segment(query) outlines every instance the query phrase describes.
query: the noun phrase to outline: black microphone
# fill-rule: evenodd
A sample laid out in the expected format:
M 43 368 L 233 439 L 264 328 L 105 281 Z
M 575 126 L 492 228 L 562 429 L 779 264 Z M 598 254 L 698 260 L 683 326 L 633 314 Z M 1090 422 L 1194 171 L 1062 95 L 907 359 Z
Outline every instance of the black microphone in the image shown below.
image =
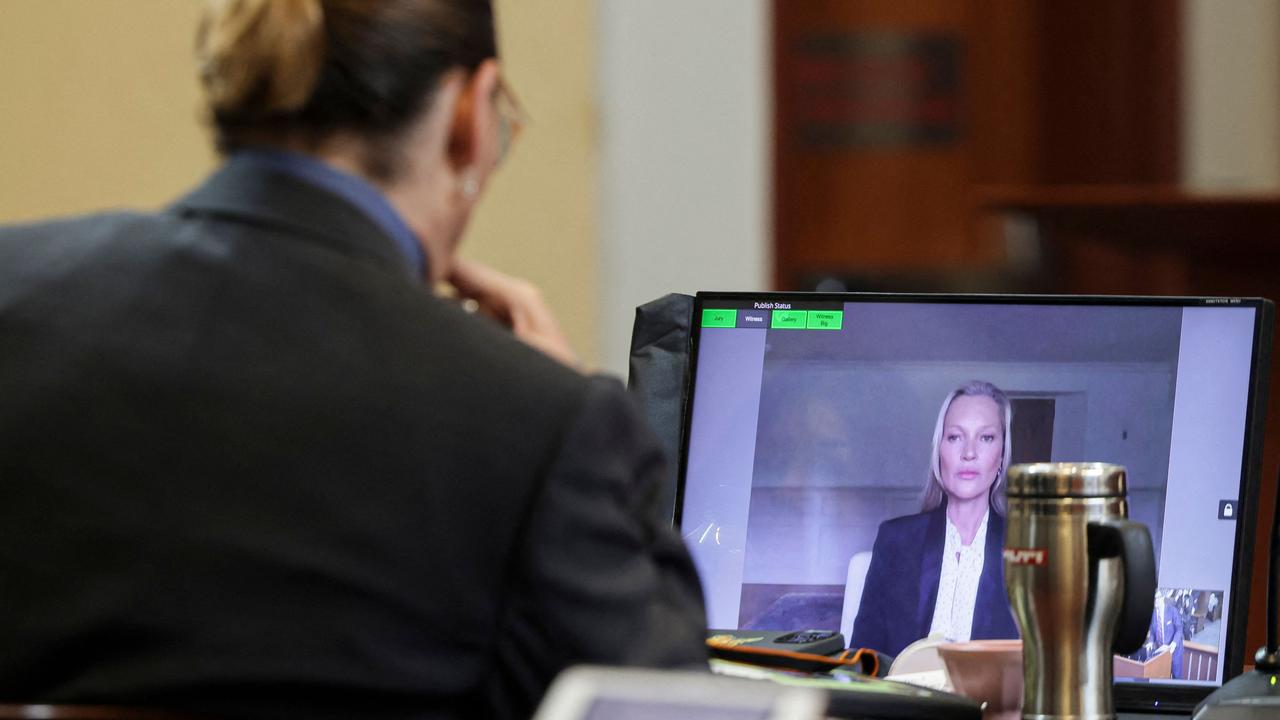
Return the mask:
M 1256 720 L 1273 719 L 1280 715 L 1280 648 L 1277 636 L 1278 607 L 1280 607 L 1280 486 L 1278 486 L 1272 521 L 1267 583 L 1266 614 L 1266 645 L 1256 652 L 1254 670 L 1236 677 L 1208 696 L 1195 709 L 1192 720 Z

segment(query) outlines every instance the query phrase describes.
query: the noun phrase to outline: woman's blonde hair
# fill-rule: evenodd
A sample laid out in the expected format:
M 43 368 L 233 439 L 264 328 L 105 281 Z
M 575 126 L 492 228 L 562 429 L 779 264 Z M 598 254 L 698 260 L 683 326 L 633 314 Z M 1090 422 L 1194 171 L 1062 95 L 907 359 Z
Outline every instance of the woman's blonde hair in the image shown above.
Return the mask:
M 956 397 L 967 396 L 988 397 L 994 401 L 999 409 L 1003 426 L 1003 450 L 1001 462 L 988 496 L 990 505 L 1002 516 L 1006 513 L 1007 501 L 1005 495 L 1006 473 L 1011 461 L 1011 437 L 1012 409 L 1010 401 L 1006 394 L 990 382 L 974 380 L 968 382 L 949 393 L 943 402 L 939 411 L 933 435 L 930 465 L 921 500 L 922 511 L 930 511 L 940 506 L 945 498 L 945 490 L 941 484 L 940 450 L 947 411 Z
M 491 0 L 208 0 L 196 36 L 197 69 L 219 149 L 224 152 L 251 145 L 300 145 L 307 150 L 337 132 L 354 133 L 369 147 L 364 170 L 377 179 L 390 179 L 398 170 L 398 141 L 401 133 L 427 108 L 444 73 L 456 68 L 469 71 L 497 53 Z

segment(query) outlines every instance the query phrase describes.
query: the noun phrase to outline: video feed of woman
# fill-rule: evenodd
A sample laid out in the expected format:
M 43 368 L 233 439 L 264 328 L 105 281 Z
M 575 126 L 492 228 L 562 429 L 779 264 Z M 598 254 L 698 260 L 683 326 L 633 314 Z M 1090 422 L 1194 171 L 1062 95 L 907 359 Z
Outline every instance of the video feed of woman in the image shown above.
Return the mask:
M 1002 580 L 1005 470 L 1013 463 L 1047 461 L 1099 461 L 1124 465 L 1128 474 L 1129 516 L 1150 528 L 1162 587 L 1229 588 L 1234 548 L 1234 520 L 1216 517 L 1220 501 L 1238 491 L 1252 347 L 1253 309 L 1237 309 L 1230 322 L 1201 308 L 880 303 L 848 303 L 836 331 L 725 328 L 703 331 L 698 373 L 715 370 L 738 389 L 732 402 L 696 393 L 682 528 L 705 578 L 712 627 L 778 630 L 806 628 L 840 629 L 853 647 L 872 647 L 893 655 L 917 639 L 939 634 L 951 640 L 1018 637 Z M 1213 680 L 1205 670 L 1189 670 L 1186 647 L 1205 648 L 1216 673 L 1226 592 L 1174 588 L 1153 606 L 1163 622 L 1163 601 L 1178 609 L 1178 628 L 1154 627 L 1146 656 L 1117 661 L 1117 676 L 1168 671 L 1164 678 Z M 1208 519 L 1194 536 L 1169 524 Z M 716 438 L 714 451 L 698 450 L 699 433 Z M 741 396 L 757 376 L 758 398 Z M 1147 662 L 1162 654 L 1158 669 Z

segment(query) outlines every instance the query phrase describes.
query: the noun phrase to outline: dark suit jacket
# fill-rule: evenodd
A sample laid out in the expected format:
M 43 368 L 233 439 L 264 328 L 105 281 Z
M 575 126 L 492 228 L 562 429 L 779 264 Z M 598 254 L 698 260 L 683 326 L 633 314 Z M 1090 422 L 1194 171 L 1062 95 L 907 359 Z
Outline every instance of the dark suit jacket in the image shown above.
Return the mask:
M 895 655 L 912 642 L 927 636 L 931 626 L 939 585 L 946 526 L 945 503 L 936 510 L 887 520 L 879 526 L 849 647 L 867 647 Z M 1019 634 L 1008 603 L 1003 578 L 1004 518 L 993 510 L 989 514 L 985 541 L 983 570 L 979 580 L 971 639 L 1018 638 Z
M 1164 617 L 1162 623 L 1157 609 L 1153 609 L 1149 632 L 1152 641 L 1158 646 L 1167 644 L 1172 645 L 1171 671 L 1173 679 L 1185 679 L 1182 673 L 1185 651 L 1183 632 L 1183 622 L 1178 607 L 1168 600 L 1163 598 L 1157 601 L 1164 604 Z
M 705 661 L 705 623 L 697 574 L 678 536 L 656 519 L 660 453 L 617 381 L 584 378 L 517 341 L 506 331 L 428 294 L 387 236 L 348 202 L 305 183 L 231 161 L 197 190 L 160 214 L 107 214 L 0 230 L 0 693 L 0 699 L 161 704 L 249 717 L 522 717 L 530 713 L 557 670 L 576 662 L 680 665 Z

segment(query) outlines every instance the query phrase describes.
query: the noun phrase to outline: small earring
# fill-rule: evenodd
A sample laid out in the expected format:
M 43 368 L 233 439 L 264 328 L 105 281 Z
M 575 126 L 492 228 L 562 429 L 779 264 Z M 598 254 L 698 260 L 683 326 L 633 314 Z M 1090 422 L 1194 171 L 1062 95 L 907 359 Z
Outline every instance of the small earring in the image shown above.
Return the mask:
M 468 171 L 463 177 L 460 184 L 460 191 L 465 199 L 472 200 L 478 196 L 480 188 L 480 184 L 478 180 L 472 172 Z

